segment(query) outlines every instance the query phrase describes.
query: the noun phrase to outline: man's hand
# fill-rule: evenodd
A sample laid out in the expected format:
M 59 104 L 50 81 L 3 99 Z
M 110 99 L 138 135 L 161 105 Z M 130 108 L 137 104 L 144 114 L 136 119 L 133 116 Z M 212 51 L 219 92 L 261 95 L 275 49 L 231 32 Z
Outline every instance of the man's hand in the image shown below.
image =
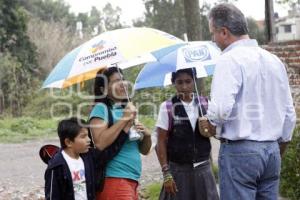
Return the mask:
M 283 157 L 283 156 L 289 143 L 290 142 L 282 142 L 284 143 L 279 143 L 280 151 L 280 155 L 282 159 Z
M 216 128 L 212 125 L 210 124 L 209 120 L 205 117 L 199 117 L 198 119 L 198 123 L 200 134 L 205 137 L 210 137 L 216 135 Z

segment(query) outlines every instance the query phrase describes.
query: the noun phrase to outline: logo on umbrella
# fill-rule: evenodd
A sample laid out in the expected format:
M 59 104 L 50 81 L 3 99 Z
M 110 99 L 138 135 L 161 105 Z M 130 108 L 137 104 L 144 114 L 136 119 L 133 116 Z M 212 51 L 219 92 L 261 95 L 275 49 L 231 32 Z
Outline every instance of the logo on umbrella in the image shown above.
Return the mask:
M 105 43 L 102 39 L 101 41 L 93 45 L 92 46 L 91 51 L 93 54 L 99 51 L 104 48 L 104 45 Z
M 210 60 L 211 58 L 208 48 L 205 46 L 196 46 L 198 47 L 189 48 L 185 48 L 182 50 L 183 52 L 184 57 L 186 61 L 186 62 L 190 62 L 201 61 Z

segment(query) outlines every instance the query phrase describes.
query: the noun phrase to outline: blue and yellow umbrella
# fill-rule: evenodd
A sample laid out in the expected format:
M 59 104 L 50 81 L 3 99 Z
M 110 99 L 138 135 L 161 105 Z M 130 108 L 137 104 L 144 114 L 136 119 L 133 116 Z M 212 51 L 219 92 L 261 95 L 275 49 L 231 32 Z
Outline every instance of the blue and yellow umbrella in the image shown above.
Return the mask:
M 80 82 L 94 78 L 100 69 L 116 64 L 121 68 L 125 68 L 136 65 L 156 60 L 155 56 L 150 53 L 162 48 L 181 43 L 183 43 L 183 41 L 167 33 L 151 28 L 125 28 L 106 32 L 95 37 L 71 51 L 64 57 L 59 62 L 54 68 L 43 84 L 42 88 L 64 88 Z

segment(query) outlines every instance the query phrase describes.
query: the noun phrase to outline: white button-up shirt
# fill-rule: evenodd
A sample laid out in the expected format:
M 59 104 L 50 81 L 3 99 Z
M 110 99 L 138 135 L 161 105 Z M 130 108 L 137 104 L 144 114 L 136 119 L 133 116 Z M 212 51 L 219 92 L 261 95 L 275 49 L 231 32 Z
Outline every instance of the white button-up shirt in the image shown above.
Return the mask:
M 217 136 L 232 140 L 237 140 L 274 141 L 278 140 L 280 142 L 290 141 L 292 136 L 292 132 L 295 126 L 296 120 L 296 116 L 285 67 L 278 57 L 259 47 L 256 40 L 242 39 L 233 43 L 225 49 L 217 62 L 214 73 L 211 89 L 211 99 L 207 114 L 208 118 L 217 126 Z

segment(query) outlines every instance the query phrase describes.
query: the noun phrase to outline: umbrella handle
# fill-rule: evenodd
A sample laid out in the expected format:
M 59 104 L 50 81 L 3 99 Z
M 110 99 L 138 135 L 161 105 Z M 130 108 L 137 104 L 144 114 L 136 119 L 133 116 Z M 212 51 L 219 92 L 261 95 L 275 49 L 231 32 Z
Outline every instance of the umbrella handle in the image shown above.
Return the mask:
M 199 94 L 197 84 L 196 85 L 195 73 L 193 73 L 193 78 L 195 86 L 197 98 L 198 98 Z M 200 110 L 201 116 L 202 118 L 203 116 L 203 112 L 201 104 L 201 103 L 198 99 L 198 105 Z
M 125 89 L 125 91 L 128 102 L 131 102 L 131 98 L 130 100 L 128 92 L 127 90 L 125 86 L 124 87 L 124 82 L 122 81 L 123 86 Z M 117 65 L 117 63 L 115 64 L 117 67 L 119 75 L 123 78 L 123 76 L 120 71 L 119 67 Z M 136 125 L 136 121 L 134 119 L 133 123 L 134 127 Z

